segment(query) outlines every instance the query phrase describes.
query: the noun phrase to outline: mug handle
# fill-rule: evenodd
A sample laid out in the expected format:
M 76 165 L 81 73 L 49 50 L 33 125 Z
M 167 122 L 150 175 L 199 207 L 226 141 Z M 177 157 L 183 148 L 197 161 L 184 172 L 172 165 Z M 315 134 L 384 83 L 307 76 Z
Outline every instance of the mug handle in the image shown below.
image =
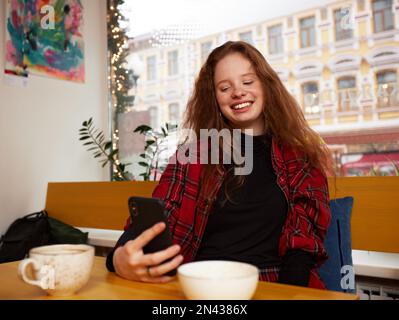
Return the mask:
M 39 262 L 31 258 L 29 258 L 22 261 L 19 266 L 19 274 L 26 283 L 37 286 L 45 290 L 54 289 L 55 283 L 55 271 L 53 267 L 48 265 L 43 265 Z M 26 269 L 31 263 L 34 270 L 39 272 L 40 275 L 42 275 L 39 280 L 35 280 L 28 277 L 26 273 Z

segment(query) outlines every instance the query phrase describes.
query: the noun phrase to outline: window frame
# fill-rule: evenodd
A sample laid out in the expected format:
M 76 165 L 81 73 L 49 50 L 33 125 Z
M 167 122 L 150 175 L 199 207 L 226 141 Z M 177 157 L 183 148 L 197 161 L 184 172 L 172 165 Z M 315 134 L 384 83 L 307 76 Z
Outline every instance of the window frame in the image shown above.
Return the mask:
M 157 78 L 156 62 L 157 58 L 155 54 L 146 57 L 146 73 L 147 81 L 155 81 Z M 153 63 L 150 64 L 148 60 L 153 59 Z
M 238 33 L 238 37 L 240 41 L 243 41 L 248 43 L 252 45 L 254 45 L 253 31 L 251 30 L 247 31 L 246 31 Z M 250 41 L 248 41 L 242 38 L 245 38 L 245 36 L 243 37 L 242 35 L 247 35 L 245 34 L 250 34 Z
M 158 106 L 152 105 L 148 108 L 150 120 L 150 125 L 152 129 L 157 129 L 159 125 L 159 111 L 160 111 Z M 155 120 L 154 117 L 152 115 L 152 111 L 154 110 L 153 114 L 155 114 Z
M 167 67 L 168 71 L 167 70 L 169 78 L 170 77 L 177 76 L 179 73 L 179 67 L 178 63 L 179 57 L 179 53 L 178 49 L 176 49 L 174 50 L 168 51 L 168 63 Z
M 353 39 L 353 29 L 350 29 L 346 30 L 341 28 L 340 25 L 340 19 L 337 18 L 337 13 L 342 11 L 342 8 L 338 8 L 333 11 L 334 27 L 334 32 L 335 40 L 336 42 L 348 40 Z M 339 33 L 340 34 L 349 34 L 349 36 L 343 37 L 338 38 Z
M 352 106 L 352 99 L 353 98 L 349 97 L 349 107 L 343 107 L 340 96 L 341 91 L 345 91 L 344 90 L 349 92 L 349 96 L 354 90 L 356 96 L 358 91 L 357 85 L 358 87 L 358 84 L 356 76 L 350 75 L 345 75 L 336 79 L 336 86 L 338 95 L 337 96 L 337 111 L 340 112 L 352 111 L 357 109 L 359 107 L 356 105 Z M 340 88 L 340 82 L 345 80 L 354 80 L 354 86 L 349 88 Z
M 399 83 L 398 74 L 397 70 L 387 68 L 389 69 L 386 69 L 380 70 L 375 73 L 375 79 L 376 87 L 375 91 L 376 97 L 377 108 L 387 108 L 391 107 L 391 99 L 390 97 L 388 101 L 383 100 L 383 103 L 380 103 L 381 99 L 387 98 L 385 96 L 381 96 L 379 95 L 381 88 L 384 84 L 388 84 L 388 87 L 382 89 L 388 89 L 388 94 L 390 94 L 396 90 L 396 96 L 398 96 Z M 396 78 L 394 82 L 389 82 L 379 83 L 378 79 L 380 74 L 386 74 L 389 73 L 394 73 Z M 389 93 L 389 85 L 391 84 L 393 85 L 393 89 Z M 388 107 L 386 104 L 389 103 Z
M 268 51 L 270 55 L 280 54 L 284 52 L 284 46 L 283 29 L 283 25 L 284 24 L 281 23 L 273 25 L 267 27 L 268 41 Z M 270 33 L 271 29 L 275 29 L 279 27 L 280 29 L 280 33 L 278 34 L 274 34 Z M 273 42 L 277 43 L 277 49 L 276 52 L 272 52 L 271 47 L 272 49 L 271 43 L 273 43 Z M 281 47 L 278 45 L 279 44 L 281 44 Z
M 320 111 L 314 112 L 309 112 L 305 109 L 315 107 L 316 105 L 312 106 L 307 106 L 306 103 L 306 96 L 304 95 L 311 94 L 317 94 L 316 100 L 317 102 L 317 107 L 318 105 L 320 109 L 320 83 L 318 81 L 311 80 L 301 83 L 301 90 L 302 102 L 303 110 L 305 115 L 312 115 L 319 114 L 321 111 L 321 109 L 318 110 Z M 309 85 L 311 84 L 315 84 L 317 88 L 317 90 L 318 91 L 314 92 L 305 93 L 305 86 Z
M 300 48 L 310 48 L 316 46 L 317 41 L 316 36 L 316 17 L 317 16 L 313 15 L 312 16 L 304 17 L 299 19 L 299 23 L 300 35 L 299 33 L 300 41 Z M 312 26 L 307 26 L 305 27 L 302 25 L 304 20 L 311 20 L 312 18 L 313 22 Z M 306 35 L 306 45 L 304 45 L 302 36 L 305 31 Z M 311 43 L 311 38 L 312 33 L 313 31 L 313 35 L 314 43 Z
M 393 1 L 391 0 L 372 0 L 371 4 L 371 8 L 373 19 L 373 31 L 374 33 L 378 33 L 387 31 L 395 29 L 395 23 L 394 19 L 395 19 L 393 12 L 392 13 Z M 391 1 L 391 5 L 389 8 L 388 6 L 383 9 L 375 10 L 374 5 L 380 1 Z M 392 27 L 388 29 L 385 23 L 385 14 L 387 10 L 390 14 L 392 19 Z M 381 14 L 381 30 L 377 30 L 376 18 L 377 14 Z
M 213 41 L 209 40 L 210 41 L 205 41 L 200 43 L 200 54 L 201 64 L 205 63 L 205 62 L 208 57 L 210 52 L 211 52 L 213 44 Z M 204 49 L 205 45 L 209 45 L 209 49 L 208 47 L 205 51 Z M 204 54 L 205 52 L 206 50 L 206 54 Z
M 178 102 L 173 102 L 168 104 L 168 120 L 170 124 L 178 124 L 178 121 L 180 112 L 179 107 L 180 107 Z M 172 112 L 174 113 L 171 112 L 171 108 L 173 107 L 176 109 Z M 175 118 L 176 119 L 172 119 L 172 115 L 173 114 Z M 171 121 L 173 120 L 173 122 Z

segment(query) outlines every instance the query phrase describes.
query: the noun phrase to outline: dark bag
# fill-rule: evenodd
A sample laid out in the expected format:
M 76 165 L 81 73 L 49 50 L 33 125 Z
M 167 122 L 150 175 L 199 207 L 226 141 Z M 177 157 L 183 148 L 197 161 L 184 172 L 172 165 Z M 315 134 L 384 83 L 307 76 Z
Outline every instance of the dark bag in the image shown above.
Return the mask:
M 31 214 L 16 220 L 8 229 L 4 236 L 2 236 L 0 243 L 0 263 L 10 262 L 24 259 L 32 248 L 45 245 L 60 244 L 86 244 L 88 239 L 88 233 L 85 233 L 63 222 L 48 216 L 47 212 L 45 210 Z
M 2 236 L 0 244 L 0 263 L 15 261 L 20 260 L 25 258 L 31 248 L 44 245 L 49 244 L 50 240 L 50 227 L 47 214 L 44 210 L 39 212 L 30 214 L 24 217 L 18 219 L 11 224 L 4 236 Z
M 50 239 L 53 244 L 86 244 L 88 241 L 88 232 L 83 232 L 78 229 L 52 217 L 47 217 L 50 225 Z

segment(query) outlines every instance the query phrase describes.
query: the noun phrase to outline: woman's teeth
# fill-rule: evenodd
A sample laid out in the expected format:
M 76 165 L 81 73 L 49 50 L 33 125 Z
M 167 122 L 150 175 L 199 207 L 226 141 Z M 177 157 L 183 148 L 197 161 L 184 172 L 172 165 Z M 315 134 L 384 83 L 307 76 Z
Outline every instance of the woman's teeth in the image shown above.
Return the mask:
M 243 103 L 233 106 L 233 108 L 234 110 L 241 109 L 245 107 L 249 106 L 253 103 L 249 102 L 245 102 L 247 103 Z

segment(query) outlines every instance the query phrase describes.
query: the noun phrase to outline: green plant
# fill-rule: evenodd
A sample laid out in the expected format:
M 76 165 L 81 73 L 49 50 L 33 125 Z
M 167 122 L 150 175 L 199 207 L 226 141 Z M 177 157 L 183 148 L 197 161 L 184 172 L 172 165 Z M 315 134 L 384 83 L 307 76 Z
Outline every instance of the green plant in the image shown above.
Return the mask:
M 392 167 L 392 172 L 387 172 L 386 170 L 382 170 L 382 168 L 376 164 L 371 168 L 368 174 L 370 176 L 399 176 L 399 167 L 397 163 L 396 164 L 394 160 L 389 159 L 391 163 Z
M 104 133 L 100 130 L 95 128 L 93 124 L 92 118 L 88 119 L 90 120 L 82 122 L 82 127 L 79 131 L 79 135 L 81 136 L 79 140 L 84 142 L 83 145 L 89 147 L 86 151 L 92 151 L 95 158 L 100 158 L 98 161 L 102 163 L 102 167 L 104 167 L 109 163 L 111 163 L 114 169 L 113 172 L 113 180 L 120 181 L 125 181 L 134 180 L 133 176 L 130 172 L 126 171 L 126 167 L 129 163 L 124 164 L 119 161 L 118 156 L 118 149 L 112 149 L 112 141 L 105 141 Z
M 146 181 L 150 180 L 152 173 L 153 177 L 154 182 L 155 181 L 158 173 L 162 172 L 165 168 L 165 165 L 160 164 L 160 156 L 167 148 L 163 146 L 163 144 L 168 136 L 170 132 L 174 131 L 177 127 L 177 125 L 173 125 L 166 123 L 165 127 L 161 127 L 161 131 L 157 131 L 147 125 L 141 125 L 137 127 L 134 131 L 144 135 L 147 137 L 146 142 L 144 149 L 144 153 L 140 154 L 140 157 L 144 160 L 137 163 L 141 166 L 145 168 L 145 172 L 140 174 L 143 178 Z
M 395 176 L 399 176 L 399 164 L 392 160 L 392 163 L 394 167 L 395 171 Z

